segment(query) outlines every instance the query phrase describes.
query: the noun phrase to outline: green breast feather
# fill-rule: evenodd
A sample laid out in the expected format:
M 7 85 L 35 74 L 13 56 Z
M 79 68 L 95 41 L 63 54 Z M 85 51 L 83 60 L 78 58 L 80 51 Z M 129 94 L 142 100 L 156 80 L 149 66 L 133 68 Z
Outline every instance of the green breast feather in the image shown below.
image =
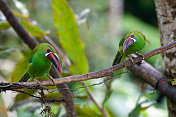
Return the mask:
M 120 63 L 122 59 L 124 60 L 127 56 L 131 54 L 139 51 L 145 47 L 146 41 L 145 35 L 141 32 L 137 31 L 130 31 L 132 32 L 128 32 L 124 37 L 123 36 L 119 43 L 119 48 L 115 58 L 112 65 L 114 65 Z M 123 52 L 123 48 L 125 48 L 126 49 L 125 52 Z M 127 45 L 129 46 L 126 48 L 125 47 Z M 130 40 L 131 38 L 131 42 Z M 128 41 L 130 42 L 127 42 Z
M 55 52 L 56 52 L 55 50 L 50 44 L 46 43 L 42 43 L 38 45 L 33 49 L 32 53 L 32 57 L 31 55 L 28 66 L 28 71 L 20 80 L 20 82 L 24 82 L 28 80 L 29 78 L 40 77 L 41 77 L 45 75 L 49 75 L 49 71 L 50 71 L 52 64 L 53 63 L 60 73 L 61 75 L 62 71 L 62 65 L 59 58 Z
M 124 57 L 125 57 L 131 54 L 139 51 L 145 47 L 146 41 L 145 35 L 141 32 L 137 31 L 133 31 L 129 32 L 120 40 L 119 47 L 120 54 Z M 132 35 L 130 34 L 134 34 L 134 36 L 136 39 L 136 41 L 130 46 L 129 47 L 126 51 L 127 52 L 123 53 L 123 49 L 122 49 L 124 41 L 126 41 L 124 40 L 128 38 Z

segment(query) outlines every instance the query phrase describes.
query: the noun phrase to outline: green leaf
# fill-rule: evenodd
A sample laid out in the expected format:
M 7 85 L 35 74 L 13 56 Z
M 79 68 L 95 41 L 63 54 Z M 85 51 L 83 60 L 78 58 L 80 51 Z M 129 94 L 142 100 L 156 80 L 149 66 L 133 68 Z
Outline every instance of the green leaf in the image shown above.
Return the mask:
M 150 107 L 155 103 L 153 103 L 147 106 L 143 107 L 142 108 L 142 104 L 145 104 L 151 102 L 149 101 L 145 101 L 143 102 L 142 102 L 136 105 L 136 107 L 130 112 L 129 117 L 139 117 L 142 111 L 143 112 L 145 111 Z
M 18 117 L 39 117 L 34 114 L 35 112 L 36 111 L 40 108 L 36 106 L 38 105 L 33 106 L 35 105 L 28 105 L 22 108 L 18 109 L 17 114 Z
M 6 30 L 10 28 L 12 26 L 7 22 L 3 22 L 1 23 L 0 24 L 0 30 Z
M 28 19 L 28 17 L 23 15 L 23 14 L 14 10 L 13 11 L 14 15 L 17 17 L 24 19 Z
M 29 101 L 26 100 L 32 97 L 29 95 L 28 94 L 34 95 L 37 91 L 39 89 L 25 89 L 27 90 L 22 90 L 27 93 L 29 94 L 21 93 L 17 94 L 14 101 L 14 104 L 9 107 L 8 110 L 11 111 L 15 110 L 19 108 L 25 104 L 25 103 Z
M 19 62 L 17 64 L 12 74 L 12 82 L 18 82 L 24 75 L 27 71 L 27 66 L 28 68 L 29 60 L 31 55 L 29 52 L 28 55 L 23 57 L 24 58 L 21 58 Z
M 176 78 L 174 78 L 172 82 L 171 80 L 171 84 L 173 85 L 176 85 Z
M 153 91 L 155 92 L 145 92 L 147 93 L 143 96 L 149 101 L 153 101 L 158 100 L 159 96 L 160 98 L 160 93 L 157 91 Z
M 137 105 L 132 111 L 131 113 L 130 111 L 129 117 L 139 117 L 140 112 L 142 108 L 141 109 L 141 104 Z
M 59 100 L 61 97 L 61 93 L 59 92 L 51 92 L 53 93 L 48 93 L 46 96 L 47 99 L 52 99 Z
M 41 29 L 40 28 L 38 25 L 33 25 L 31 20 L 27 17 L 20 13 L 15 11 L 12 12 L 18 17 L 21 18 L 21 21 L 20 21 L 22 25 L 26 28 L 29 33 L 30 31 L 30 34 L 36 37 L 41 38 L 45 36 L 46 35 L 47 35 L 49 34 L 45 31 Z
M 79 117 L 103 117 L 103 115 L 98 113 L 93 109 L 88 106 L 89 105 L 85 105 L 82 107 L 77 105 L 76 108 L 77 112 Z
M 8 116 L 7 113 L 7 108 L 4 104 L 4 100 L 2 96 L 2 94 L 0 94 L 0 103 L 1 101 L 0 108 L 0 115 L 3 117 L 7 117 Z
M 21 20 L 22 25 L 28 30 L 26 31 L 29 31 L 31 35 L 32 35 L 36 37 L 42 38 L 44 36 L 48 34 L 44 31 L 45 30 L 40 29 L 38 25 L 33 25 L 29 22 L 26 20 Z
M 20 101 L 25 100 L 31 97 L 30 95 L 27 95 L 30 94 L 32 95 L 36 93 L 38 89 L 26 89 L 25 92 L 28 93 L 28 94 L 23 93 L 19 93 L 15 98 L 15 102 L 19 102 Z
M 60 42 L 65 50 L 67 55 L 70 59 L 72 63 L 72 65 L 70 68 L 71 72 L 74 74 L 83 74 L 88 72 L 88 62 L 85 53 L 85 47 L 84 43 L 80 40 L 79 31 L 77 24 L 77 23 L 74 12 L 72 10 L 69 6 L 66 0 L 53 0 L 53 8 L 55 12 L 54 13 L 54 22 L 57 29 L 57 32 L 60 39 Z
M 54 115 L 52 116 L 56 117 L 60 117 L 58 116 L 56 116 L 60 114 L 61 105 L 56 104 L 52 104 L 51 107 L 51 111 Z

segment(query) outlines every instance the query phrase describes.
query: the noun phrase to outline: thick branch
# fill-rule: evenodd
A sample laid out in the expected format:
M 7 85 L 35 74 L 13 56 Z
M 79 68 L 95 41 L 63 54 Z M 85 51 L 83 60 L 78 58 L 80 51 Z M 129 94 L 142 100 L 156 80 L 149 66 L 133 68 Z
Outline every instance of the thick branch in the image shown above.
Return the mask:
M 136 64 L 133 66 L 129 68 L 132 73 L 133 71 L 133 74 L 137 76 L 154 87 L 164 95 L 168 97 L 168 98 L 174 102 L 176 102 L 176 87 L 171 85 L 172 84 L 166 81 L 167 77 L 153 67 L 149 64 L 147 62 L 143 61 L 141 65 L 140 63 L 140 66 Z

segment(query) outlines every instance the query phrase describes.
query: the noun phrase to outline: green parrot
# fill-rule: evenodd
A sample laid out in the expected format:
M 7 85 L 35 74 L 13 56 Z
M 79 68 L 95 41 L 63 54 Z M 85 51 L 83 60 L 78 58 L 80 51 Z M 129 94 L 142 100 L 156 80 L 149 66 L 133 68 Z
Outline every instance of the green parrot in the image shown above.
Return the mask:
M 117 65 L 115 64 L 119 64 L 119 63 L 124 61 L 128 55 L 135 53 L 141 56 L 143 56 L 142 54 L 136 53 L 139 51 L 144 48 L 146 44 L 146 40 L 145 36 L 142 32 L 136 31 L 130 31 L 132 32 L 128 32 L 124 37 L 123 36 L 119 43 L 119 48 L 114 60 L 112 64 L 112 66 Z M 103 102 L 103 106 L 106 101 L 107 101 L 110 96 L 112 92 L 111 87 L 112 77 L 117 74 L 123 71 L 121 70 L 117 70 L 119 71 L 114 72 L 112 76 L 106 77 L 105 80 L 108 79 L 105 83 L 107 89 L 104 101 Z M 132 57 L 130 60 L 133 62 L 133 61 Z
M 144 48 L 146 44 L 146 39 L 145 35 L 141 32 L 137 31 L 130 31 L 132 32 L 128 32 L 124 37 L 123 36 L 119 43 L 119 49 L 114 60 L 112 65 L 115 65 L 120 63 L 123 57 L 124 60 L 128 55 L 129 55 L 133 53 L 136 53 Z M 140 55 L 139 52 L 138 55 Z
M 28 66 L 27 70 L 27 73 L 18 81 L 21 82 L 25 82 L 30 78 L 34 78 L 41 77 L 47 75 L 49 76 L 49 72 L 51 68 L 52 64 L 53 63 L 56 68 L 57 68 L 61 75 L 62 73 L 62 66 L 61 62 L 59 58 L 55 52 L 56 52 L 55 50 L 50 44 L 46 43 L 41 43 L 39 44 L 33 49 L 31 59 L 30 57 Z

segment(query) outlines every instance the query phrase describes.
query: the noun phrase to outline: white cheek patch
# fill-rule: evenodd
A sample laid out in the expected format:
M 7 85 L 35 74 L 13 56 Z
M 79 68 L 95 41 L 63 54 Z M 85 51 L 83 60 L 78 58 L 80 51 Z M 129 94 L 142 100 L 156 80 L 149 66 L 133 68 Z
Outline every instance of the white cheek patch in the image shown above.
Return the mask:
M 58 57 L 59 58 L 55 52 L 54 55 Z
M 51 53 L 53 52 L 50 52 L 45 54 L 46 57 Z
M 131 38 L 133 41 L 134 42 L 137 40 L 135 38 Z

